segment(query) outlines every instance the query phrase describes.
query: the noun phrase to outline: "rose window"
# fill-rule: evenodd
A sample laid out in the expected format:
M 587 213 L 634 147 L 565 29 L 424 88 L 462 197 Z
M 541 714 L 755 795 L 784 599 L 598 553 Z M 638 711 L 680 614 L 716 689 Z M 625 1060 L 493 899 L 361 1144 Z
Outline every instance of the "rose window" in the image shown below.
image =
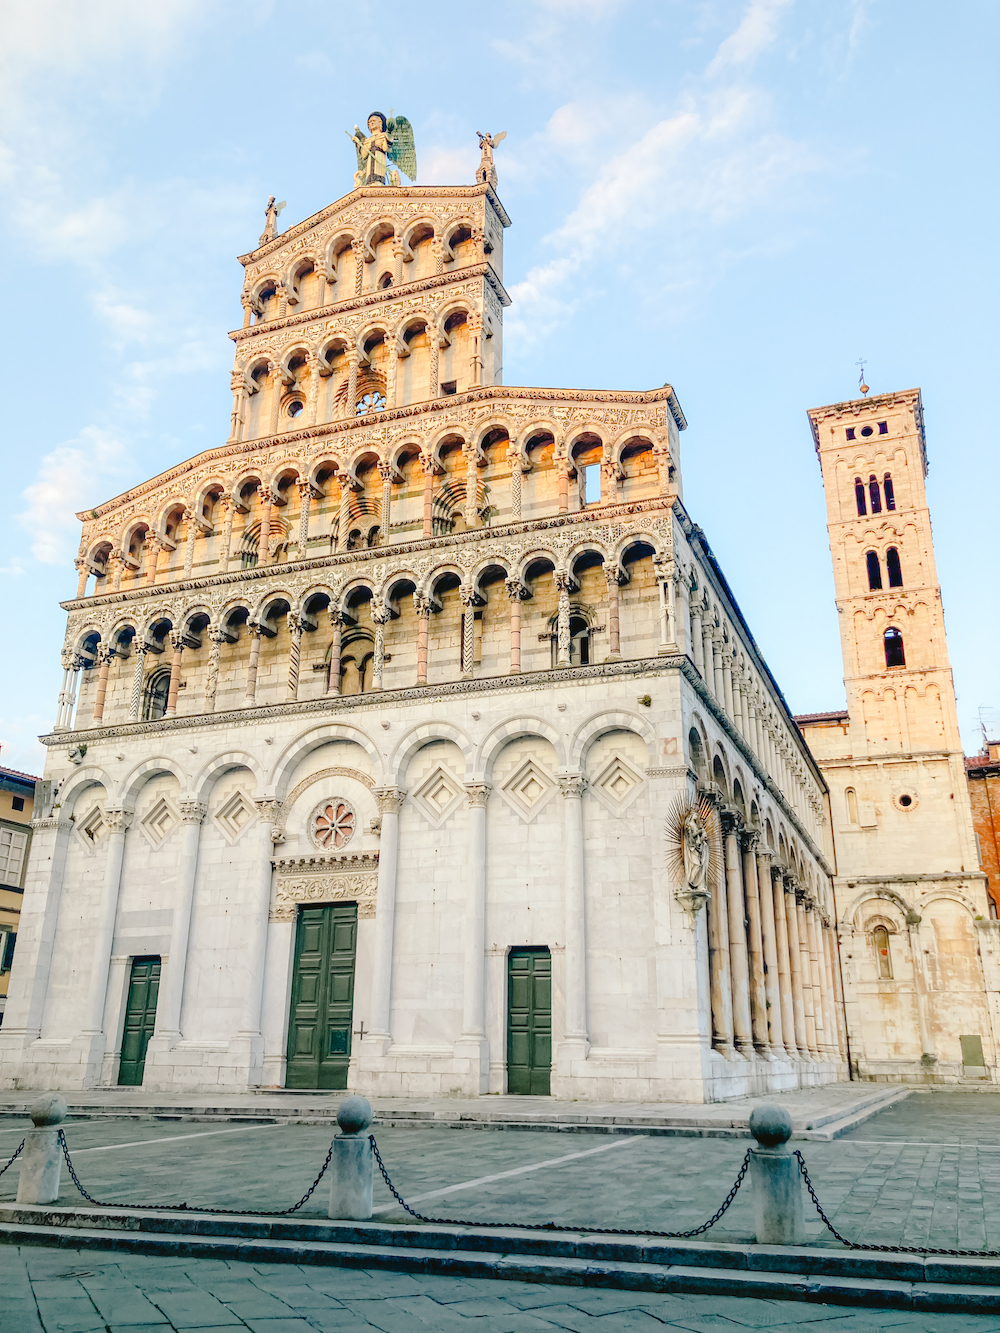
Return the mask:
M 365 394 L 356 404 L 356 415 L 360 417 L 376 412 L 381 412 L 385 410 L 387 405 L 385 395 L 378 391 L 374 391 Z
M 356 816 L 354 811 L 345 801 L 334 799 L 321 805 L 313 815 L 311 832 L 314 843 L 319 847 L 325 849 L 339 849 L 348 843 L 355 832 Z

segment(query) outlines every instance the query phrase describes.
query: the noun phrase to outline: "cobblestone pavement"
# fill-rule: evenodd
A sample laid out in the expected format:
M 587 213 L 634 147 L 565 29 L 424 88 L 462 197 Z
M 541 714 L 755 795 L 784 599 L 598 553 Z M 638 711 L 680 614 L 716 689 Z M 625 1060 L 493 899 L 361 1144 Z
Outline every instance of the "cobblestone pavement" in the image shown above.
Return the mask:
M 653 1295 L 496 1281 L 345 1270 L 278 1264 L 258 1264 L 0 1246 L 0 1325 L 5 1333 L 177 1333 L 233 1333 L 241 1327 L 257 1333 L 364 1333 L 374 1329 L 386 1333 L 496 1333 L 651 1333 L 665 1328 L 703 1333 L 765 1329 L 810 1330 L 822 1333 L 999 1333 L 1000 1316 L 926 1315 L 730 1297 Z

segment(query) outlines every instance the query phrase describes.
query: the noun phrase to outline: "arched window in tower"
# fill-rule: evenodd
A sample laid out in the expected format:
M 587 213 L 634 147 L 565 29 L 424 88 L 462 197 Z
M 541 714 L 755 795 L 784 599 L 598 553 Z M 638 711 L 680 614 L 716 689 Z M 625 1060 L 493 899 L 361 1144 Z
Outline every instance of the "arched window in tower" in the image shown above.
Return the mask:
M 884 641 L 886 668 L 905 667 L 905 657 L 902 633 L 896 627 L 885 630 Z
M 883 481 L 883 485 L 886 511 L 894 511 L 896 507 L 894 495 L 894 490 L 891 475 L 888 471 L 884 476 Z
M 886 563 L 889 582 L 889 587 L 903 587 L 903 582 L 900 561 L 898 551 L 896 547 L 889 547 L 886 553 Z
M 570 657 L 571 665 L 588 665 L 590 661 L 590 626 L 584 618 L 573 616 L 570 621 Z
M 871 513 L 876 514 L 882 512 L 882 507 L 880 489 L 878 480 L 874 474 L 870 475 L 868 488 L 870 497 Z
M 168 697 L 170 680 L 170 668 L 161 668 L 150 674 L 145 687 L 143 709 L 143 720 L 149 721 L 161 718 L 165 715 Z
M 877 926 L 873 932 L 873 943 L 875 951 L 879 979 L 892 979 L 892 969 L 888 930 L 883 926 Z
M 850 824 L 855 826 L 859 825 L 859 821 L 858 804 L 856 790 L 852 787 L 848 787 L 845 792 L 848 820 Z
M 867 510 L 865 488 L 863 483 L 860 477 L 855 479 L 855 491 L 858 516 L 866 516 Z
M 867 571 L 870 590 L 881 590 L 883 586 L 880 564 L 878 554 L 873 551 L 868 551 L 866 555 Z

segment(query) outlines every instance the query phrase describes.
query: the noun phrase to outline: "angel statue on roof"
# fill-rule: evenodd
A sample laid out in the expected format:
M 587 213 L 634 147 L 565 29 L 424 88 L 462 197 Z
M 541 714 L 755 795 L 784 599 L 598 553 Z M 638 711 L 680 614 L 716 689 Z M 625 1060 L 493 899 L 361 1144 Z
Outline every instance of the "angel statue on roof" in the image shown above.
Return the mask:
M 367 137 L 356 124 L 353 135 L 347 132 L 356 148 L 358 169 L 354 176 L 355 187 L 373 185 L 401 185 L 399 171 L 392 169 L 397 166 L 410 180 L 416 180 L 417 166 L 412 126 L 408 120 L 390 110 L 389 119 L 381 112 L 372 112 L 367 121 Z

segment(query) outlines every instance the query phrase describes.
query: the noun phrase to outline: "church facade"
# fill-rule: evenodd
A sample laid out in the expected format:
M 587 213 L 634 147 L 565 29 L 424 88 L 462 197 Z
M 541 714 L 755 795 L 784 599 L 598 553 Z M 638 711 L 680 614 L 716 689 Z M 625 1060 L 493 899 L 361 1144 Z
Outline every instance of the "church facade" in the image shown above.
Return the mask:
M 130 1084 L 161 1091 L 347 1087 L 374 1094 L 467 1095 L 509 1091 L 584 1099 L 700 1101 L 833 1080 L 846 1071 L 846 1032 L 837 951 L 828 791 L 701 532 L 684 510 L 680 442 L 686 419 L 672 387 L 637 393 L 502 386 L 504 212 L 492 179 L 461 188 L 364 186 L 244 256 L 243 327 L 236 330 L 229 440 L 82 514 L 77 596 L 68 602 L 63 685 L 48 755 L 0 1048 L 0 1086 L 76 1088 Z

